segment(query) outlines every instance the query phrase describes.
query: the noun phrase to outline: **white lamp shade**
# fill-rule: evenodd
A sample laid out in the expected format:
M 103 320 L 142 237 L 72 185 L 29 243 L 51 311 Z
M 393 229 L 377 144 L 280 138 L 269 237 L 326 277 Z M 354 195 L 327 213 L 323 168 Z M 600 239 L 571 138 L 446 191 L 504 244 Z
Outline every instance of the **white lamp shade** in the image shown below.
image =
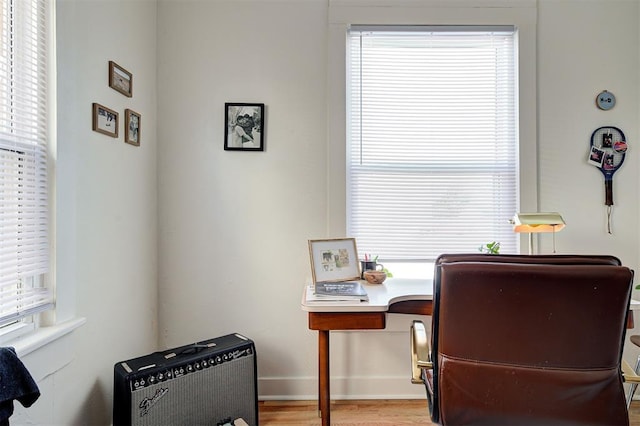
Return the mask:
M 547 213 L 538 212 L 534 213 L 516 213 L 513 218 L 514 232 L 519 233 L 534 233 L 557 232 L 561 230 L 565 227 L 565 223 L 562 217 L 559 213 L 551 212 Z

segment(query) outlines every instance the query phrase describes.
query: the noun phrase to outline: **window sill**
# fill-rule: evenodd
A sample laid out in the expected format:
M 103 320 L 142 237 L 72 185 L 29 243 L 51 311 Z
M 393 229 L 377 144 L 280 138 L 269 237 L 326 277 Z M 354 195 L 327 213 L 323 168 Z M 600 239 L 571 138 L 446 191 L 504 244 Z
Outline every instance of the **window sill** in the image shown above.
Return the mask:
M 6 346 L 10 346 L 14 347 L 19 357 L 25 356 L 70 333 L 81 326 L 86 323 L 86 318 L 76 318 L 52 326 L 42 327 L 32 333 L 9 342 Z

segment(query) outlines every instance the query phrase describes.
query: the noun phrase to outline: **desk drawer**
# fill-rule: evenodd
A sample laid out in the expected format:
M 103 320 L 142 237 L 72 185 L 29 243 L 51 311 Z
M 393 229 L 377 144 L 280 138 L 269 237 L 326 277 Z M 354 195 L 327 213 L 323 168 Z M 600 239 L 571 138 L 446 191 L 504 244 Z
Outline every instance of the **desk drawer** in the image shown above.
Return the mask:
M 384 312 L 369 312 L 365 313 L 341 312 L 309 312 L 309 329 L 314 330 L 351 330 L 358 329 L 362 330 L 371 329 L 384 329 L 386 325 L 386 316 Z

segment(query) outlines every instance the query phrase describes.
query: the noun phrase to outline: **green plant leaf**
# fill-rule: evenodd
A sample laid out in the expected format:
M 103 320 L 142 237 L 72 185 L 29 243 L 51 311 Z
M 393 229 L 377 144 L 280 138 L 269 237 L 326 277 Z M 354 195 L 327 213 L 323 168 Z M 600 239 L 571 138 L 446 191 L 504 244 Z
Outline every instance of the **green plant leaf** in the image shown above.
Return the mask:
M 481 246 L 480 246 L 478 250 L 483 253 L 494 254 L 499 254 L 500 248 L 500 243 L 498 242 L 492 241 L 494 242 L 487 243 Z

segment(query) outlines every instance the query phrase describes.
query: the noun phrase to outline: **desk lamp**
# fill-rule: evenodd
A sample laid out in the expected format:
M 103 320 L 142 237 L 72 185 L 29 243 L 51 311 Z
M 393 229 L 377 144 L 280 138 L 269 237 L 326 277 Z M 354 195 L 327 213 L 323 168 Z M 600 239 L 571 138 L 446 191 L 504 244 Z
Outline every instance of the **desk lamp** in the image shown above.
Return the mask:
M 514 226 L 513 230 L 517 233 L 529 233 L 529 255 L 533 254 L 533 233 L 546 233 L 551 232 L 553 235 L 553 253 L 556 253 L 555 242 L 555 233 L 561 230 L 565 227 L 565 223 L 562 217 L 559 213 L 547 213 L 537 212 L 535 213 L 516 213 L 511 221 Z

